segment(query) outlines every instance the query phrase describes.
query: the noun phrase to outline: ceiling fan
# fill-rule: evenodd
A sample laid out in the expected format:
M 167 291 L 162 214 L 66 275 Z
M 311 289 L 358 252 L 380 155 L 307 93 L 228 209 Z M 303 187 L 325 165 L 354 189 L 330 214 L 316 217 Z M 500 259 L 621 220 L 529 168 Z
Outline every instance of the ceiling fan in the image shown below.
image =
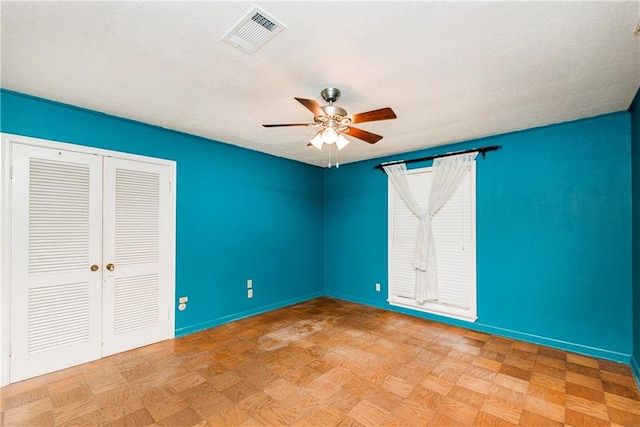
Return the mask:
M 372 145 L 384 137 L 358 128 L 353 127 L 352 124 L 393 119 L 397 117 L 391 108 L 384 108 L 352 115 L 348 115 L 344 109 L 333 104 L 342 95 L 338 88 L 326 88 L 321 91 L 321 96 L 329 105 L 322 106 L 313 99 L 294 98 L 314 114 L 314 123 L 284 124 L 263 124 L 264 127 L 278 127 L 301 126 L 320 128 L 308 144 L 322 150 L 323 144 L 335 144 L 338 150 L 343 148 L 350 142 L 342 135 L 345 134 L 360 139 Z

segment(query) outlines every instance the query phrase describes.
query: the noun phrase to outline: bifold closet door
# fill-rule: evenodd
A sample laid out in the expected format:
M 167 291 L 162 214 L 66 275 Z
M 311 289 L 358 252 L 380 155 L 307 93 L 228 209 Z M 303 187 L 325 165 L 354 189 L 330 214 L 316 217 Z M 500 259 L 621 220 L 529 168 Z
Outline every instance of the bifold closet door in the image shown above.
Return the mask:
M 101 356 L 102 298 L 102 157 L 47 148 L 12 144 L 11 210 L 12 229 L 11 238 L 11 382 L 16 381 L 97 359 Z
M 103 356 L 167 339 L 169 332 L 169 304 L 170 274 L 168 261 L 170 240 L 169 230 L 170 190 L 170 171 L 169 166 L 112 158 L 104 158 L 104 213 L 103 256 L 104 262 L 103 279 Z
M 171 254 L 171 169 L 168 165 L 13 143 L 12 147 L 11 218 L 11 382 L 73 366 L 115 353 L 160 341 L 172 336 L 170 314 L 173 286 Z

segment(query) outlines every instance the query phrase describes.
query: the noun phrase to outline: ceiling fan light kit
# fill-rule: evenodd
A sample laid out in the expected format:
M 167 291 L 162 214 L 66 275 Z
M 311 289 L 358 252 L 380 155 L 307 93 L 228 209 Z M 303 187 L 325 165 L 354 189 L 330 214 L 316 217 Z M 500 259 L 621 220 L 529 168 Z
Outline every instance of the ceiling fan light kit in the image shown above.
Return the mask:
M 359 123 L 393 119 L 397 117 L 391 108 L 383 108 L 349 116 L 344 108 L 332 104 L 339 99 L 341 94 L 340 90 L 336 88 L 326 88 L 321 91 L 321 96 L 329 105 L 321 106 L 315 100 L 300 98 L 294 98 L 314 114 L 313 123 L 286 124 L 263 124 L 264 127 L 278 127 L 301 126 L 321 128 L 308 143 L 321 151 L 324 144 L 331 145 L 335 144 L 338 151 L 349 145 L 349 141 L 344 134 L 360 139 L 371 144 L 378 142 L 383 137 L 351 126 L 355 123 Z
M 342 133 L 337 132 L 332 128 L 330 127 L 323 130 L 318 131 L 313 138 L 309 141 L 311 145 L 321 151 L 323 144 L 331 145 L 335 143 L 338 150 L 342 149 L 348 145 L 350 141 L 343 136 Z

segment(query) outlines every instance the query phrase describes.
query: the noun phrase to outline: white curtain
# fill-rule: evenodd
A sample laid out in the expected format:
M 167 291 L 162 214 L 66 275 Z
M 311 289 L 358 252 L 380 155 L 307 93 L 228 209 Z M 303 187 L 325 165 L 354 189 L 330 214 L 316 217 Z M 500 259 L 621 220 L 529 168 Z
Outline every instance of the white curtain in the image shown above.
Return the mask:
M 407 179 L 407 171 L 405 163 L 386 166 L 383 167 L 398 194 L 415 216 L 420 219 L 413 265 L 416 270 L 416 281 L 415 298 L 417 302 L 422 303 L 429 301 L 436 301 L 438 297 L 437 270 L 435 247 L 431 226 L 432 219 L 449 200 L 457 189 L 477 156 L 477 152 L 437 158 L 433 162 L 433 179 L 427 208 L 423 210 L 420 206 L 410 190 Z

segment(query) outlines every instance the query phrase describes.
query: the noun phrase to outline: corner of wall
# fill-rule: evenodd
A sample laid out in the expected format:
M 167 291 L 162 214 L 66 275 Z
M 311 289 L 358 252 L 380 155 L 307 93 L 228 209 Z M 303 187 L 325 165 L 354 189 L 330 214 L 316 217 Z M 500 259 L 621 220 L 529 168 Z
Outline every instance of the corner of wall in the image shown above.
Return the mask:
M 640 86 L 637 90 L 635 95 L 629 107 L 628 106 L 628 111 L 632 113 L 637 109 L 639 104 L 640 104 Z
M 640 366 L 638 365 L 638 361 L 636 360 L 634 356 L 632 356 L 630 362 L 630 366 L 637 385 L 640 389 Z
M 632 288 L 633 310 L 632 339 L 632 353 L 630 363 L 631 368 L 639 388 L 640 386 L 640 367 L 638 363 L 640 359 L 640 266 L 637 261 L 640 257 L 640 141 L 640 87 L 639 87 L 628 109 L 631 114 L 631 140 L 632 198 L 632 220 L 631 224 L 632 244 Z

